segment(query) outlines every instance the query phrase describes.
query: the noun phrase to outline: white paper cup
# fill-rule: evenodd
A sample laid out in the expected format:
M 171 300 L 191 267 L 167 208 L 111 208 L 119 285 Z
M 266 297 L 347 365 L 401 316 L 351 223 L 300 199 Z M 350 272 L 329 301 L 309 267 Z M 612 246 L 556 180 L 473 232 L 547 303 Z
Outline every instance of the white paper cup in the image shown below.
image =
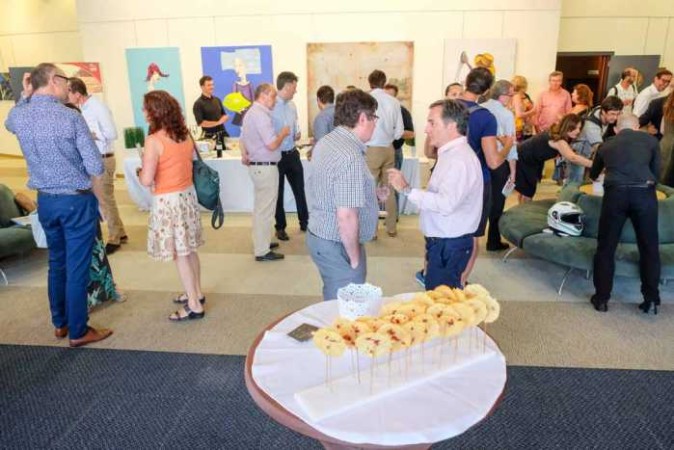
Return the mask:
M 382 289 L 369 283 L 361 284 L 354 284 L 352 283 L 339 289 L 337 293 L 338 307 L 340 316 L 352 320 L 365 316 L 370 316 L 375 317 L 379 315 L 382 304 Z

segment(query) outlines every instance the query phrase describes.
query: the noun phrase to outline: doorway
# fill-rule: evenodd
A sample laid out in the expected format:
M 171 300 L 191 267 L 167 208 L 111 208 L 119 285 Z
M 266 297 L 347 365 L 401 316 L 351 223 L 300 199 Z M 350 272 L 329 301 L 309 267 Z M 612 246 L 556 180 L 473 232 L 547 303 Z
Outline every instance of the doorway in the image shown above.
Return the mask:
M 594 94 L 594 105 L 599 104 L 606 95 L 609 69 L 609 62 L 614 53 L 612 52 L 564 52 L 557 54 L 556 70 L 564 72 L 564 79 L 563 86 L 567 91 L 572 92 L 573 88 L 576 84 L 582 83 L 588 85 Z

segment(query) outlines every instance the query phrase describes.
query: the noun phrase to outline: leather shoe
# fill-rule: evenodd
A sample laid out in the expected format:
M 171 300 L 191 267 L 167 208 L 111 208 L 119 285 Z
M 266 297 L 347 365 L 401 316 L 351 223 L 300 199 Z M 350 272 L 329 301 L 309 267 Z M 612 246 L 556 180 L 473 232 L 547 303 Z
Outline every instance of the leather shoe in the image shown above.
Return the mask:
M 55 337 L 61 339 L 61 338 L 65 338 L 68 334 L 68 327 L 66 326 L 62 327 L 55 327 L 54 332 Z
M 273 261 L 280 260 L 284 259 L 284 255 L 280 253 L 269 251 L 268 253 L 262 256 L 256 256 L 255 259 L 257 261 Z
M 595 295 L 593 295 L 590 300 L 590 301 L 594 307 L 595 310 L 599 312 L 605 312 L 609 311 L 607 306 L 608 300 L 602 300 L 598 299 Z
M 128 243 L 128 235 L 125 235 L 120 238 L 120 243 L 124 244 Z
M 98 330 L 91 327 L 88 327 L 87 331 L 83 337 L 76 339 L 70 339 L 70 347 L 78 347 L 90 344 L 96 342 L 101 341 L 107 338 L 114 333 L 109 329 L 102 329 Z
M 284 241 L 288 241 L 289 239 L 289 237 L 285 230 L 277 230 L 276 232 L 276 236 L 279 240 Z
M 307 225 L 301 225 L 300 227 L 300 231 L 302 232 L 306 232 L 307 230 Z
M 277 248 L 281 245 L 277 242 L 273 242 L 271 243 L 270 244 L 270 250 L 272 250 Z
M 110 255 L 111 254 L 117 251 L 120 247 L 120 245 L 119 244 L 115 244 L 107 243 L 105 247 L 106 254 Z

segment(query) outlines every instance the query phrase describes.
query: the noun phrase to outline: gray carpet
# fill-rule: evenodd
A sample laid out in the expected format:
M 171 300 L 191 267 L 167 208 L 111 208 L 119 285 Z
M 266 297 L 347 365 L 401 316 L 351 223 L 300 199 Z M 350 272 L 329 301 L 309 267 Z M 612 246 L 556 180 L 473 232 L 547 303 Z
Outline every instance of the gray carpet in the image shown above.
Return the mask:
M 159 352 L 56 348 L 6 345 L 0 348 L 0 447 L 7 449 L 45 448 L 91 448 L 292 449 L 321 448 L 318 444 L 280 426 L 259 411 L 248 395 L 243 380 L 244 357 Z M 674 411 L 674 372 L 530 367 L 508 367 L 508 382 L 502 401 L 492 416 L 457 438 L 434 445 L 433 449 L 590 448 L 613 449 L 674 449 L 672 418 Z

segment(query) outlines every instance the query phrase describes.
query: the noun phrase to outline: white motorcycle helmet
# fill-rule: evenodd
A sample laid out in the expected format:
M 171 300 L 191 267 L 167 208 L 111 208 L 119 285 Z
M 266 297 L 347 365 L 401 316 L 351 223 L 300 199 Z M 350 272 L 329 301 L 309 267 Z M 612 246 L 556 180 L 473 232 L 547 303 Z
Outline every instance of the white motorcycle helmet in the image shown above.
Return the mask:
M 549 227 L 554 231 L 571 236 L 580 236 L 583 230 L 583 225 L 582 221 L 583 213 L 582 209 L 577 204 L 566 201 L 556 203 L 548 210 L 547 221 Z

